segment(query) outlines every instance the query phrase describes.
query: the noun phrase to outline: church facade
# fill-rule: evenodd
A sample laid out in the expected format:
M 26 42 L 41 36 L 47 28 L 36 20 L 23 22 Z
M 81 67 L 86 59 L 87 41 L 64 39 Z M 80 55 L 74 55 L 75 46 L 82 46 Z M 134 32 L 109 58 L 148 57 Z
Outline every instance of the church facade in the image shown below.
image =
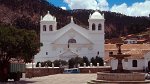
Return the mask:
M 70 23 L 62 28 L 58 29 L 57 30 L 57 25 L 56 18 L 50 14 L 49 15 L 49 11 L 43 18 L 41 16 L 40 27 L 40 41 L 43 45 L 42 47 L 41 45 L 40 51 L 36 56 L 35 54 L 34 61 L 37 62 L 41 62 L 49 60 L 53 61 L 57 59 L 66 60 L 66 61 L 70 59 L 71 58 L 78 56 L 81 57 L 85 56 L 89 58 L 97 56 L 104 57 L 104 52 L 105 54 L 104 47 L 104 24 L 105 18 L 104 20 L 104 15 L 102 15 L 97 11 L 96 11 L 91 15 L 90 15 L 88 20 L 89 24 L 89 25 L 88 29 L 82 27 L 74 23 L 73 19 L 72 17 Z

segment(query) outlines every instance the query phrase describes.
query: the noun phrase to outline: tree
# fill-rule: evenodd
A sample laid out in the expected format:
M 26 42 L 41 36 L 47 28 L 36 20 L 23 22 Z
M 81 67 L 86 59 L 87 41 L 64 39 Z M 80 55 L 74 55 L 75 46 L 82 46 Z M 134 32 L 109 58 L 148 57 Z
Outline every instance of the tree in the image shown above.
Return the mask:
M 98 62 L 100 66 L 103 66 L 104 65 L 103 60 L 101 57 L 96 56 L 95 60 L 97 64 Z
M 39 67 L 39 64 L 42 62 L 37 62 L 36 67 Z
M 20 59 L 24 59 L 25 62 L 30 62 L 33 60 L 31 60 L 36 53 L 38 53 L 39 50 L 38 50 L 40 46 L 40 44 L 37 38 L 38 37 L 36 33 L 34 31 L 30 31 L 23 29 L 17 29 L 13 27 L 9 26 L 0 26 L 0 39 L 1 37 L 0 42 L 0 72 L 4 72 L 5 73 L 0 73 L 0 81 L 6 81 L 8 77 L 9 60 L 12 58 Z
M 95 66 L 96 66 L 96 62 L 94 57 L 91 58 L 91 63 Z
M 67 61 L 63 60 L 59 60 L 62 66 L 65 66 L 69 63 Z
M 83 59 L 82 58 L 77 56 L 77 57 L 69 59 L 68 64 L 69 62 L 69 68 L 75 68 L 76 67 L 77 69 L 79 63 L 82 67 L 83 65 Z
M 100 66 L 103 66 L 104 65 L 103 60 L 101 57 L 97 56 L 95 58 L 93 57 L 91 58 L 91 62 L 94 66 L 98 66 L 97 65 L 98 62 Z
M 53 62 L 55 67 L 59 67 L 60 65 L 60 61 L 58 60 L 56 60 Z
M 48 67 L 52 67 L 52 62 L 49 60 L 44 62 L 47 63 Z
M 87 57 L 85 56 L 83 56 L 83 62 L 87 64 L 85 65 L 88 66 L 90 65 L 90 63 Z
M 68 60 L 69 68 L 74 68 L 75 62 L 74 58 L 72 58 Z

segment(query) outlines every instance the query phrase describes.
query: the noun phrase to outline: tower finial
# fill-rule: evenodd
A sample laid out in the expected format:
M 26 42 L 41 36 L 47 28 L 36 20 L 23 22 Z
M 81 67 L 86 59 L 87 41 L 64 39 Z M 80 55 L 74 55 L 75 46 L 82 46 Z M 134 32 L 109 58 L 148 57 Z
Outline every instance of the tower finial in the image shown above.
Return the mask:
M 73 18 L 73 16 L 71 16 L 71 23 L 74 23 Z
M 49 14 L 50 14 L 49 10 L 48 13 Z
M 89 18 L 91 18 L 91 14 L 90 12 Z
M 43 19 L 42 15 L 41 17 L 41 21 Z
M 104 13 L 102 14 L 103 16 L 104 18 Z
M 96 11 L 100 10 L 99 9 L 98 5 L 95 10 Z

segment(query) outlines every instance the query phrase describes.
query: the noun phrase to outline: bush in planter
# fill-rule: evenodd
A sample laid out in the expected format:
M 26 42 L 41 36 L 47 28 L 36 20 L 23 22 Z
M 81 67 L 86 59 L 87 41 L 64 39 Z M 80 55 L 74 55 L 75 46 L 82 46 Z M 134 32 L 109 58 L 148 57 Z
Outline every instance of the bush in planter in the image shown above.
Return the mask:
M 77 68 L 78 66 L 79 63 L 81 67 L 82 66 L 83 66 L 84 61 L 83 63 L 83 58 L 79 57 L 74 57 L 76 58 L 72 58 L 68 60 L 69 68 Z
M 41 62 L 37 62 L 36 67 L 39 67 L 39 63 Z
M 64 66 L 68 64 L 66 61 L 62 60 L 56 60 L 53 62 L 55 67 L 59 67 L 61 66 L 59 65 Z
M 90 64 L 90 63 L 87 57 L 85 56 L 83 56 L 83 63 L 86 63 L 86 66 L 89 66 Z
M 94 66 L 98 66 L 97 65 L 98 62 L 100 66 L 103 66 L 104 65 L 103 60 L 101 57 L 97 56 L 95 58 L 93 57 L 91 58 L 91 62 Z
M 49 59 L 48 61 L 41 62 L 41 67 L 52 67 L 52 63 Z

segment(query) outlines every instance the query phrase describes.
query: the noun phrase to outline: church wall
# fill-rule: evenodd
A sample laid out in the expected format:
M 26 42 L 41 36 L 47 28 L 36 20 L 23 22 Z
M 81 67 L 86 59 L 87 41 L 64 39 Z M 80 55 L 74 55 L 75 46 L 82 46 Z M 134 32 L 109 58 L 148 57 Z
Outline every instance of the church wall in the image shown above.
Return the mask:
M 60 37 L 62 38 L 60 38 L 54 43 L 59 44 L 68 44 L 68 40 L 73 38 L 74 39 L 75 39 L 77 43 L 75 44 L 89 44 L 90 42 L 85 38 L 79 34 L 75 32 L 73 32 L 72 31 L 73 35 L 70 35 L 71 31 L 70 33 L 68 32 L 62 36 Z
M 50 56 L 50 52 L 51 54 L 49 44 L 45 44 L 47 43 L 43 44 L 43 45 L 40 50 L 40 54 L 39 52 L 35 57 L 35 59 L 39 59 L 37 61 L 41 60 L 42 61 L 47 61 L 47 60 Z
M 105 52 L 104 54 L 105 50 L 104 52 L 104 33 L 90 33 L 90 35 L 88 36 L 90 36 L 93 43 L 95 44 L 93 48 L 95 48 L 92 50 L 96 53 L 95 57 L 97 54 L 97 52 L 99 52 L 99 56 L 102 57 L 104 57 Z
M 55 38 L 56 34 L 53 32 L 49 33 L 42 33 L 41 35 L 40 42 L 43 43 L 45 42 L 48 43 L 46 42 L 51 43 L 56 37 Z

